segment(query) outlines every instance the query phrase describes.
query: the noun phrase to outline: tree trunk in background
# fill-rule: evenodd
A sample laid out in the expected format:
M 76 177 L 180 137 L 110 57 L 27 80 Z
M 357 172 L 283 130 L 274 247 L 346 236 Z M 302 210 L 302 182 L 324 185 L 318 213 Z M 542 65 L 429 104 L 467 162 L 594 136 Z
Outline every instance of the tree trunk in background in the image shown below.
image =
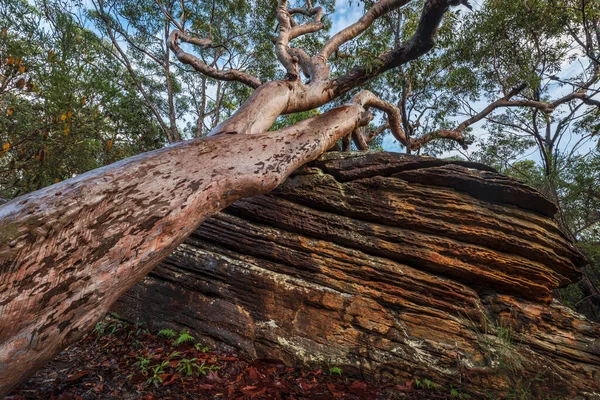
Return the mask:
M 328 153 L 297 172 L 271 194 L 241 200 L 205 222 L 154 271 L 118 301 L 114 311 L 132 321 L 146 321 L 153 329 L 190 327 L 202 342 L 241 349 L 251 357 L 278 358 L 290 364 L 342 367 L 344 374 L 374 378 L 387 378 L 401 384 L 416 377 L 436 382 L 447 395 L 451 388 L 494 400 L 510 393 L 536 398 L 571 398 L 600 396 L 600 327 L 552 301 L 551 290 L 577 280 L 585 260 L 560 231 L 552 218 L 556 210 L 553 204 L 528 187 L 493 172 L 482 165 L 384 153 Z

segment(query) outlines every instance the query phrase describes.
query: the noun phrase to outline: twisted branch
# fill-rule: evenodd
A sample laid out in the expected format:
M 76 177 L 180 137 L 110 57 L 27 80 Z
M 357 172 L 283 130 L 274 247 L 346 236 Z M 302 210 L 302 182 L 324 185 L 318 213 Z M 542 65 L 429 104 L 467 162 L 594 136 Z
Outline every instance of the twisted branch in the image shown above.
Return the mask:
M 455 130 L 439 130 L 435 132 L 429 133 L 418 138 L 408 138 L 402 127 L 402 117 L 399 109 L 391 103 L 381 100 L 371 92 L 367 91 L 363 91 L 353 97 L 352 102 L 361 105 L 367 109 L 371 107 L 378 109 L 386 113 L 388 120 L 385 128 L 381 127 L 374 131 L 381 133 L 388 127 L 395 138 L 406 147 L 412 150 L 417 150 L 434 139 L 441 138 L 446 138 L 454 140 L 464 147 L 468 146 L 463 137 L 463 132 L 466 126 L 461 128 L 462 124 Z M 352 137 L 360 150 L 363 146 L 369 147 L 364 137 L 360 137 L 357 132 Z M 375 137 L 374 135 L 371 140 Z
M 181 48 L 177 43 L 178 39 L 184 42 L 196 45 L 204 49 L 212 46 L 212 41 L 208 39 L 203 39 L 192 37 L 179 30 L 174 30 L 169 36 L 167 46 L 173 51 L 176 56 L 182 63 L 190 65 L 197 71 L 205 75 L 218 80 L 229 81 L 237 81 L 247 85 L 253 88 L 259 87 L 262 83 L 256 77 L 241 71 L 234 69 L 226 69 L 222 70 L 209 66 L 193 55 L 185 52 Z
M 316 32 L 324 28 L 324 24 L 321 21 L 323 11 L 321 7 L 316 7 L 309 9 L 296 8 L 287 10 L 287 0 L 279 0 L 277 11 L 277 18 L 279 26 L 279 33 L 275 41 L 275 50 L 277 58 L 286 70 L 288 75 L 288 79 L 293 80 L 297 79 L 299 74 L 298 69 L 298 62 L 304 63 L 301 66 L 306 75 L 309 76 L 312 62 L 309 56 L 302 50 L 289 48 L 289 42 L 298 37 L 310 33 Z M 310 17 L 315 16 L 314 22 L 309 22 L 297 26 L 292 16 L 295 14 L 302 14 Z
M 426 0 L 417 29 L 410 39 L 403 44 L 377 57 L 370 66 L 357 66 L 344 75 L 337 78 L 335 82 L 337 95 L 343 94 L 355 87 L 363 84 L 375 77 L 393 68 L 397 67 L 417 58 L 426 53 L 433 48 L 435 34 L 444 15 L 450 7 L 462 4 L 468 6 L 467 0 Z M 349 40 L 365 30 L 372 22 L 371 18 L 382 15 L 389 10 L 379 10 L 380 15 L 373 11 L 373 15 L 370 14 L 374 7 L 384 4 L 395 9 L 406 3 L 408 1 L 397 0 L 379 1 L 362 19 L 331 38 L 320 52 L 321 57 L 329 57 L 336 49 L 336 45 L 338 46 Z M 356 35 L 352 36 L 355 31 Z
M 329 39 L 320 51 L 318 55 L 324 62 L 343 44 L 355 38 L 369 28 L 376 19 L 408 3 L 411 0 L 381 0 L 373 5 L 358 21 L 339 32 Z

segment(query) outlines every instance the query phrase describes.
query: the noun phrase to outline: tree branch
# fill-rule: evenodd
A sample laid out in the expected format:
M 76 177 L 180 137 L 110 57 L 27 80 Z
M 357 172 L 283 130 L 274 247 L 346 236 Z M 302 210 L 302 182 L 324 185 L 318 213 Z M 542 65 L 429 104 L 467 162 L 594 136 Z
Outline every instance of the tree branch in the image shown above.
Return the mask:
M 275 42 L 275 52 L 278 60 L 286 70 L 290 80 L 294 80 L 298 78 L 299 73 L 298 72 L 297 60 L 295 61 L 288 51 L 288 45 L 290 40 L 291 22 L 291 17 L 287 9 L 287 0 L 279 0 L 277 10 L 277 19 L 279 26 L 279 33 Z
M 110 39 L 114 47 L 117 51 L 120 57 L 118 57 L 125 66 L 130 76 L 143 98 L 145 105 L 149 108 L 156 118 L 163 131 L 167 137 L 168 141 L 172 143 L 176 141 L 176 139 L 172 134 L 171 129 L 167 126 L 158 109 L 151 99 L 149 95 L 142 85 L 127 55 L 120 46 L 115 36 L 112 26 L 112 20 L 109 15 L 107 15 L 104 9 L 104 2 L 99 0 L 98 5 L 94 4 L 98 13 L 104 22 Z
M 201 39 L 192 37 L 179 30 L 174 30 L 170 35 L 167 44 L 180 61 L 191 66 L 197 71 L 205 75 L 218 80 L 229 81 L 237 81 L 253 88 L 257 88 L 262 84 L 258 79 L 251 75 L 241 71 L 233 69 L 220 70 L 209 66 L 196 57 L 182 50 L 176 41 L 179 39 L 185 42 L 197 45 L 203 48 L 211 47 L 211 41 L 207 39 Z
M 321 21 L 322 16 L 323 12 L 322 7 L 316 7 L 311 9 L 306 9 L 296 8 L 288 10 L 288 12 L 290 15 L 290 21 L 293 21 L 292 15 L 299 13 L 309 17 L 315 16 L 314 22 L 308 22 L 304 24 L 292 27 L 290 34 L 290 40 L 291 40 L 305 34 L 309 33 L 313 33 L 318 31 L 324 28 L 324 25 Z
M 418 27 L 412 37 L 401 46 L 393 49 L 376 58 L 370 66 L 357 66 L 344 75 L 339 77 L 335 81 L 335 95 L 341 95 L 356 87 L 364 84 L 371 79 L 393 68 L 397 67 L 417 58 L 431 50 L 434 44 L 434 37 L 443 16 L 450 7 L 462 4 L 468 5 L 465 0 L 427 0 L 421 15 Z M 344 41 L 344 36 L 351 36 L 351 33 L 343 35 L 339 39 L 335 38 L 355 25 L 352 25 L 328 41 L 320 54 L 328 57 L 335 49 L 336 45 L 341 45 Z M 383 1 L 376 4 L 393 4 L 396 9 L 407 1 Z
M 376 19 L 408 3 L 410 0 L 380 0 L 371 7 L 368 12 L 363 15 L 358 21 L 339 32 L 329 39 L 320 51 L 318 56 L 324 62 L 343 44 L 355 38 L 369 28 Z
M 460 125 L 457 130 L 441 130 L 424 135 L 416 139 L 407 137 L 402 128 L 402 119 L 400 111 L 397 107 L 390 103 L 384 101 L 380 99 L 372 93 L 368 91 L 363 91 L 353 97 L 352 102 L 361 105 L 367 109 L 373 107 L 385 112 L 387 114 L 389 127 L 393 135 L 398 141 L 411 150 L 417 150 L 428 142 L 441 137 L 455 140 L 465 148 L 467 144 L 464 140 L 462 133 L 464 129 L 460 130 Z
M 278 59 L 287 72 L 289 79 L 294 80 L 298 78 L 298 62 L 301 60 L 297 57 L 299 49 L 294 51 L 295 55 L 291 54 L 289 43 L 293 39 L 305 34 L 317 32 L 325 27 L 321 21 L 323 11 L 321 7 L 317 7 L 309 9 L 296 8 L 287 10 L 287 0 L 278 0 L 277 18 L 279 26 L 279 33 L 275 41 L 275 51 Z M 296 25 L 292 15 L 300 13 L 309 17 L 315 16 L 315 21 L 306 23 L 301 25 Z M 302 53 L 302 61 L 305 65 L 301 66 L 308 77 L 309 75 L 306 71 L 310 70 L 309 66 L 312 62 L 308 56 L 304 57 L 305 53 Z

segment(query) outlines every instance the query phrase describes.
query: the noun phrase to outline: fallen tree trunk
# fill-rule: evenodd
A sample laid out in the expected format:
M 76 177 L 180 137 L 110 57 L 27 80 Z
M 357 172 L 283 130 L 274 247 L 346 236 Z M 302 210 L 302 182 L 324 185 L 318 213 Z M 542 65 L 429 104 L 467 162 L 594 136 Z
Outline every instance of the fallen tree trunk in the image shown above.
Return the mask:
M 280 131 L 254 135 L 222 135 L 180 143 L 107 166 L 13 200 L 0 207 L 0 378 L 0 396 L 5 394 L 93 326 L 107 311 L 113 302 L 173 251 L 203 220 L 240 198 L 271 191 L 299 166 L 319 156 L 343 136 L 370 120 L 370 115 L 361 105 L 351 104 L 333 110 Z
M 206 343 L 239 348 L 252 357 L 279 358 L 291 364 L 340 367 L 345 374 L 390 379 L 402 384 L 415 378 L 430 379 L 449 394 L 451 388 L 484 398 L 598 398 L 600 394 L 600 328 L 552 300 L 552 290 L 579 279 L 584 259 L 551 219 L 557 208 L 533 190 L 481 165 L 383 153 L 352 154 L 328 153 L 301 170 L 270 194 L 241 200 L 205 222 L 155 270 L 118 301 L 114 310 L 131 321 L 146 321 L 153 329 L 190 327 Z

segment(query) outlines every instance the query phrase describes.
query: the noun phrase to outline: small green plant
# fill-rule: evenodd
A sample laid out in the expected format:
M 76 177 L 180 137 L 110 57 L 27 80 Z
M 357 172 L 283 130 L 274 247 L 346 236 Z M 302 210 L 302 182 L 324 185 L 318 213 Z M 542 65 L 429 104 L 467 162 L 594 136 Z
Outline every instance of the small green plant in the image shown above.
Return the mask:
M 110 336 L 114 335 L 114 334 L 127 326 L 127 324 L 120 321 L 112 321 L 106 322 L 102 321 L 104 322 L 99 322 L 95 325 L 94 329 L 94 333 L 99 337 Z
M 181 376 L 186 376 L 190 377 L 202 375 L 207 375 L 208 371 L 218 369 L 218 367 L 214 366 L 208 366 L 204 363 L 199 364 L 197 363 L 198 359 L 194 358 L 190 359 L 185 358 L 180 361 L 177 367 L 177 370 Z
M 418 378 L 415 378 L 414 382 L 416 387 L 418 388 L 422 388 L 423 384 Z
M 127 338 L 128 336 L 128 339 L 136 340 L 135 338 L 139 337 L 142 334 L 146 334 L 149 332 L 148 331 L 140 322 L 136 322 L 132 327 L 136 329 L 131 329 L 128 333 Z
M 211 349 L 207 346 L 205 346 L 200 343 L 196 343 L 194 346 L 194 349 L 200 352 L 205 353 L 209 351 Z
M 513 329 L 508 323 L 503 321 L 504 320 L 500 320 L 496 328 L 497 333 L 497 337 L 505 344 L 510 346 L 513 342 L 513 338 L 514 334 Z
M 157 387 L 163 382 L 161 375 L 165 373 L 165 368 L 169 366 L 169 361 L 163 361 L 162 363 L 158 364 L 151 368 L 152 374 L 152 376 L 147 380 L 147 384 L 149 385 L 154 384 L 156 388 Z
M 337 374 L 338 376 L 342 376 L 342 371 L 340 367 L 334 366 L 329 368 L 329 373 L 332 375 Z
M 472 397 L 468 394 L 459 392 L 457 389 L 453 388 L 452 388 L 450 392 L 451 397 L 456 397 L 460 399 L 470 400 Z
M 173 343 L 174 346 L 177 346 L 181 344 L 195 342 L 195 338 L 188 333 L 190 332 L 186 330 L 182 330 L 177 338 Z
M 176 335 L 175 331 L 172 329 L 163 329 L 158 332 L 157 336 L 161 336 L 166 338 L 169 339 L 173 339 Z
M 138 362 L 135 364 L 138 364 L 142 375 L 147 376 L 150 368 L 151 359 L 146 357 L 140 356 L 138 358 Z
M 152 384 L 156 387 L 158 387 L 163 381 L 161 376 L 155 374 L 146 381 L 146 382 L 148 385 L 152 385 Z
M 439 386 L 430 380 L 428 379 L 427 379 L 423 379 L 423 383 L 427 389 L 435 389 Z

